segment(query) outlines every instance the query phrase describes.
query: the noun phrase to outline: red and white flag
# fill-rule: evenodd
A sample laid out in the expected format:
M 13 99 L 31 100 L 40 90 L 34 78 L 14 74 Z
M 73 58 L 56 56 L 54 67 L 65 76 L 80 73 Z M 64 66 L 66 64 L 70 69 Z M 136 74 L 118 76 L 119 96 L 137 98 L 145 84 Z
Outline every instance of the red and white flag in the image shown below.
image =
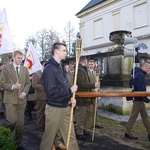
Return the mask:
M 41 67 L 40 61 L 38 57 L 37 53 L 34 47 L 33 48 L 33 44 L 31 42 L 27 45 L 29 46 L 26 56 L 25 60 L 24 65 L 25 66 L 27 67 L 30 75 L 35 72 L 41 70 L 42 70 L 42 65 Z
M 5 8 L 2 13 L 1 11 L 0 14 L 0 54 L 10 53 L 13 52 L 12 47 L 12 45 L 10 35 L 8 23 Z

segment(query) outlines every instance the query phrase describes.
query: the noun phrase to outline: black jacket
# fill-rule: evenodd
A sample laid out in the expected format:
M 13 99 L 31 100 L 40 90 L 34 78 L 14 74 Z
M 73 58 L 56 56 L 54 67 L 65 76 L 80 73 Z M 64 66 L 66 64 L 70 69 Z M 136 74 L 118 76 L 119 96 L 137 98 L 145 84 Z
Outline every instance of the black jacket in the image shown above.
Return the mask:
M 71 90 L 72 89 L 68 88 L 68 83 L 67 74 L 64 68 L 64 66 L 60 67 L 58 63 L 57 63 L 53 57 L 48 60 L 48 61 L 45 65 L 44 72 L 43 70 L 42 77 L 42 81 L 43 87 L 45 91 L 46 95 L 46 101 L 48 105 L 56 107 L 63 107 L 63 108 L 68 106 L 68 102 L 70 99 L 72 95 Z
M 130 79 L 130 84 L 129 82 L 131 88 L 133 84 L 133 91 L 146 91 L 146 83 L 145 76 L 146 72 L 144 72 L 141 68 L 137 67 L 134 68 L 134 70 L 133 68 L 131 72 L 133 76 L 133 70 L 135 72 L 134 76 L 134 80 L 133 77 Z M 135 96 L 134 101 L 142 101 L 148 103 L 149 103 L 149 99 L 146 97 L 136 97 Z

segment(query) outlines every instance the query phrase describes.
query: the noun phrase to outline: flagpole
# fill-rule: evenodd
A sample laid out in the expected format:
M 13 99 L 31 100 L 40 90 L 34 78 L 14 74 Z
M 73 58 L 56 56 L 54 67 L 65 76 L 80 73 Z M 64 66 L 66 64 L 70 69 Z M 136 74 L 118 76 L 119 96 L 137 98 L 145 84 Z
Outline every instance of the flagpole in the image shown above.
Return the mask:
M 6 10 L 4 9 L 2 13 L 0 15 L 0 55 L 2 54 L 11 53 L 13 52 L 11 39 L 10 34 L 9 27 L 7 19 Z
M 95 102 L 95 106 L 94 111 L 95 109 L 94 114 L 94 119 L 93 130 L 92 137 L 92 141 L 94 141 L 95 127 L 96 120 L 97 114 L 97 107 L 98 99 L 96 96 Z M 98 68 L 96 68 L 96 82 L 100 81 L 99 80 L 100 73 L 100 69 Z M 98 92 L 98 88 L 96 88 L 96 92 Z
M 75 74 L 74 81 L 74 85 L 76 85 L 77 79 L 78 69 L 79 61 L 81 53 L 81 50 L 82 42 L 81 38 L 78 38 L 76 42 L 76 61 Z M 70 138 L 71 131 L 73 122 L 73 116 L 74 108 L 72 104 L 71 108 L 70 121 L 68 134 L 67 143 L 67 150 L 69 150 Z M 75 93 L 74 91 L 72 98 L 72 103 L 74 103 L 75 99 Z

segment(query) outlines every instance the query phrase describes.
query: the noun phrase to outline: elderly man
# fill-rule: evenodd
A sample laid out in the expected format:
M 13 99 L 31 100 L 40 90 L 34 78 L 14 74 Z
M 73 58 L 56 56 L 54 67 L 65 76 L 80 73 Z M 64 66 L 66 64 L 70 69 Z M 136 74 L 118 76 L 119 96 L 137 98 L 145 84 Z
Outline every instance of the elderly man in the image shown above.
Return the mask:
M 145 106 L 145 103 L 149 103 L 150 101 L 147 97 L 136 97 L 133 99 L 133 103 L 132 112 L 127 124 L 125 134 L 125 138 L 136 140 L 138 139 L 138 137 L 131 134 L 131 130 L 139 114 L 140 113 L 142 120 L 147 132 L 148 132 L 148 138 L 150 142 L 150 124 L 148 120 L 148 117 Z M 139 67 L 134 67 L 136 68 L 132 69 L 132 76 L 134 73 L 134 79 L 133 76 L 130 80 L 130 87 L 133 87 L 133 91 L 146 91 L 146 84 L 145 75 L 150 73 L 150 64 L 149 62 L 145 62 L 141 65 L 140 69 Z

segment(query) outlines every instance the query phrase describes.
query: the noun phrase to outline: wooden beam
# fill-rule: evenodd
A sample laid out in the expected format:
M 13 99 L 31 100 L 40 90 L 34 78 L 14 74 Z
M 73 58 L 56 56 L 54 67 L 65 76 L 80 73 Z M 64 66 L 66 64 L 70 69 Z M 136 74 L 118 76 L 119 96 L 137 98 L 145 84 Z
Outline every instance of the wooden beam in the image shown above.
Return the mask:
M 141 97 L 150 96 L 150 92 L 76 92 L 75 97 L 87 98 L 88 97 L 92 98 L 101 97 Z

